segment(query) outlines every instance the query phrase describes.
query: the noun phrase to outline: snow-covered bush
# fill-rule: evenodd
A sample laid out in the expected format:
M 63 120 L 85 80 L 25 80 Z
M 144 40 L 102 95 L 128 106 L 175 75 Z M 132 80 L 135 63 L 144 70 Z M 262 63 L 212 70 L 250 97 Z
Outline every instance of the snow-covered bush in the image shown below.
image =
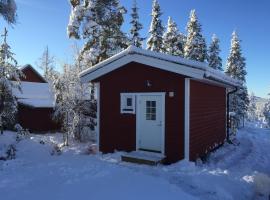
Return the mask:
M 5 151 L 3 152 L 2 150 L 2 154 L 0 151 L 0 160 L 6 161 L 7 160 L 11 160 L 16 158 L 16 150 L 17 152 L 16 147 L 14 144 L 11 144 L 7 146 Z
M 93 144 L 91 145 L 86 149 L 85 154 L 88 155 L 97 154 L 98 150 L 97 152 L 97 145 Z
M 8 146 L 6 153 L 6 158 L 5 156 L 6 160 L 11 160 L 16 158 L 16 150 L 17 152 L 15 145 L 12 144 Z
M 18 142 L 24 139 L 29 137 L 30 133 L 28 130 L 29 129 L 23 129 L 23 128 L 20 124 L 16 124 L 15 127 L 14 127 L 17 133 L 16 136 L 16 141 Z
M 81 66 L 77 61 L 75 65 L 64 65 L 63 73 L 54 81 L 54 87 L 56 98 L 56 102 L 54 115 L 54 119 L 58 120 L 62 125 L 63 136 L 65 145 L 68 145 L 68 140 L 69 136 L 73 136 L 76 140 L 82 141 L 86 138 L 86 134 L 90 134 L 94 131 L 96 123 L 96 100 L 94 96 L 94 90 L 91 84 L 82 84 L 78 75 L 81 71 Z
M 51 151 L 51 155 L 61 155 L 62 153 L 61 147 L 58 145 L 56 143 L 53 147 L 53 150 Z

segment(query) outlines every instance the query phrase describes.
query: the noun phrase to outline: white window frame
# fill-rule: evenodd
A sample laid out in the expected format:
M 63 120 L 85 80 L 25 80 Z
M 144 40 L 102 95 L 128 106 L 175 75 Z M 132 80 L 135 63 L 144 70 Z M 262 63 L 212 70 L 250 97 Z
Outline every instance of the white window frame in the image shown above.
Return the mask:
M 134 93 L 121 93 L 120 96 L 120 113 L 123 114 L 135 114 L 136 112 L 136 94 Z M 129 98 L 133 99 L 132 100 L 132 104 L 133 105 L 129 106 L 126 105 L 128 97 Z

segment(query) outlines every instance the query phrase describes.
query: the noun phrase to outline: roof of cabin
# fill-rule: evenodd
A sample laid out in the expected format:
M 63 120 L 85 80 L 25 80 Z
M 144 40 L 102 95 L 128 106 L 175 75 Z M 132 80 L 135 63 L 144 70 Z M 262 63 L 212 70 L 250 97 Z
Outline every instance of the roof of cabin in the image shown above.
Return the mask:
M 25 82 L 24 82 L 25 81 L 21 82 L 21 90 L 20 92 L 18 88 L 13 88 L 13 93 L 16 97 L 19 103 L 23 104 L 24 105 L 36 108 L 53 108 L 55 103 L 55 100 L 54 95 L 48 83 Z
M 153 67 L 183 75 L 196 79 L 203 80 L 214 81 L 225 85 L 230 86 L 236 87 L 241 85 L 241 82 L 237 80 L 230 77 L 224 73 L 218 70 L 209 67 L 207 63 L 195 61 L 187 59 L 177 56 L 172 56 L 164 53 L 160 53 L 135 47 L 136 46 L 129 46 L 128 48 L 106 60 L 92 67 L 87 69 L 80 73 L 81 81 L 84 82 L 89 82 L 94 80 L 106 74 L 131 62 L 135 62 L 147 65 Z

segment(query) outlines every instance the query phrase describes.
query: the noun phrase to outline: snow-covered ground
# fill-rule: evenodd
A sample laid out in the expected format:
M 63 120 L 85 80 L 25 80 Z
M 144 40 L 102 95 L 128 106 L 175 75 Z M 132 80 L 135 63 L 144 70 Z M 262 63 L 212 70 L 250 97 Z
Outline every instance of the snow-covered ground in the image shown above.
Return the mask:
M 240 146 L 226 145 L 211 155 L 208 162 L 197 166 L 192 163 L 182 162 L 167 166 L 161 166 L 154 167 L 120 162 L 120 152 L 106 155 L 90 155 L 86 153 L 91 145 L 89 143 L 81 145 L 73 142 L 69 148 L 65 148 L 61 155 L 51 155 L 54 145 L 61 142 L 61 134 L 42 136 L 34 135 L 17 143 L 15 141 L 15 133 L 7 132 L 0 136 L 0 156 L 11 142 L 17 145 L 16 159 L 7 161 L 0 161 L 0 199 L 10 200 L 55 199 L 59 200 L 80 199 L 152 199 L 188 199 L 264 199 L 268 200 L 270 193 L 270 130 L 253 127 L 247 127 L 239 132 L 237 138 L 240 142 Z M 40 143 L 41 139 L 45 144 Z

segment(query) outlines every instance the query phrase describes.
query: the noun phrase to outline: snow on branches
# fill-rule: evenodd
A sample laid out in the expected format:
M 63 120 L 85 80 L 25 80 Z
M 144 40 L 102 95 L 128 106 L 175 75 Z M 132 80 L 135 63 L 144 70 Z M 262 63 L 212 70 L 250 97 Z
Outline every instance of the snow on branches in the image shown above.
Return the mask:
M 80 81 L 79 74 L 82 69 L 79 62 L 77 62 L 73 65 L 69 65 L 65 64 L 63 67 L 63 73 L 56 78 L 53 83 L 53 88 L 55 93 L 56 99 L 56 103 L 55 107 L 54 118 L 62 124 L 62 128 L 64 133 L 64 143 L 68 146 L 68 140 L 69 136 L 73 136 L 77 140 L 81 141 L 85 139 L 90 136 L 91 138 L 91 133 L 94 131 L 96 123 L 95 121 L 96 117 L 96 101 L 94 97 L 94 91 L 92 85 L 88 84 L 82 84 Z
M 85 43 L 80 53 L 79 60 L 84 62 L 84 64 L 88 66 L 92 66 L 108 58 L 117 53 L 128 46 L 128 40 L 125 34 L 121 31 L 121 27 L 124 21 L 124 17 L 123 16 L 126 12 L 125 8 L 121 6 L 118 0 L 91 0 L 77 1 L 71 0 L 72 9 L 69 22 L 67 29 L 68 36 L 73 38 L 85 40 Z
M 167 31 L 164 33 L 163 38 L 163 45 L 162 49 L 164 53 L 166 53 L 170 55 L 178 56 L 182 56 L 183 58 L 183 52 L 184 40 L 185 36 L 181 33 L 179 31 L 177 27 L 177 24 L 173 21 L 171 17 L 169 17 L 168 20 L 167 27 Z
M 236 32 L 234 31 L 232 35 L 231 43 L 231 47 L 229 56 L 227 60 L 227 65 L 226 74 L 227 74 L 233 78 L 238 80 L 242 82 L 243 84 L 241 88 L 239 88 L 237 92 L 231 95 L 230 106 L 231 112 L 235 112 L 236 114 L 236 122 L 239 126 L 240 121 L 246 116 L 249 103 L 247 88 L 245 84 L 246 82 L 246 74 L 247 76 L 245 59 L 242 55 L 242 52 L 240 44 L 240 41 Z
M 219 40 L 215 34 L 213 34 L 211 43 L 208 50 L 208 53 L 207 60 L 210 68 L 211 67 L 215 69 L 219 69 L 217 70 L 223 71 L 222 64 L 222 60 L 219 54 L 220 54 Z
M 14 0 L 0 0 L 0 14 L 4 19 L 5 20 L 9 23 L 12 24 L 16 23 L 16 16 L 17 8 L 16 4 Z
M 135 46 L 138 47 L 142 47 L 142 42 L 146 39 L 141 37 L 139 32 L 143 27 L 141 23 L 139 21 L 138 9 L 136 0 L 134 0 L 133 6 L 132 9 L 131 17 L 132 19 L 130 23 L 132 26 L 130 32 L 130 43 Z
M 15 115 L 17 111 L 17 102 L 15 97 L 12 92 L 12 88 L 19 88 L 20 90 L 20 79 L 23 75 L 21 71 L 17 68 L 17 62 L 14 57 L 14 53 L 11 52 L 11 48 L 7 43 L 7 31 L 5 28 L 5 32 L 2 36 L 4 37 L 4 41 L 0 46 L 0 127 L 2 132 L 4 128 L 6 128 L 12 125 L 15 121 Z
M 162 39 L 164 32 L 164 28 L 162 24 L 161 17 L 162 14 L 160 6 L 157 0 L 154 0 L 153 3 L 152 12 L 151 17 L 152 15 L 152 19 L 149 32 L 150 36 L 147 41 L 147 49 L 153 51 L 160 52 L 162 51 L 163 37 Z
M 202 35 L 201 30 L 201 26 L 196 15 L 195 10 L 191 10 L 190 15 L 189 21 L 187 25 L 187 36 L 185 45 L 184 50 L 184 57 L 193 60 L 203 62 L 205 61 L 207 53 L 206 44 L 204 37 Z

